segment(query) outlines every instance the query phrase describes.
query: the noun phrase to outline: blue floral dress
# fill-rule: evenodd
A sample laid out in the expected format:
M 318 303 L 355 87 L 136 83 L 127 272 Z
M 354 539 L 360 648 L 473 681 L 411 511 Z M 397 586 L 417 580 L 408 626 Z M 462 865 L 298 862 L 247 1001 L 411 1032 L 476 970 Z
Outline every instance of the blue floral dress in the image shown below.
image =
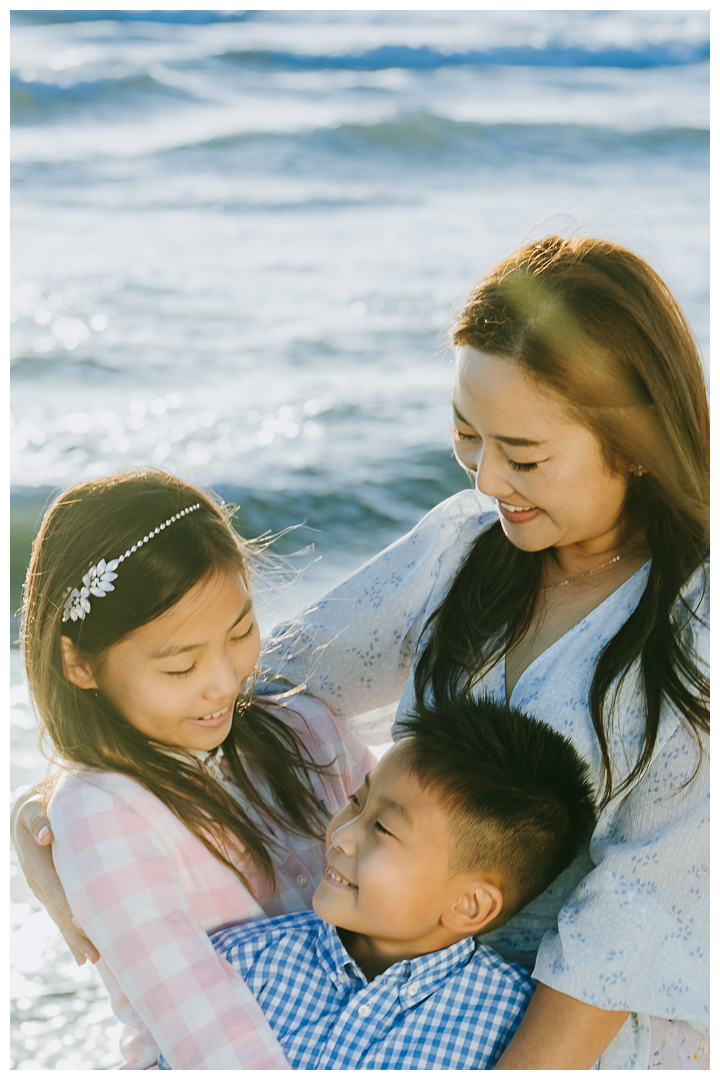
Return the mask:
M 708 1068 L 709 929 L 708 860 L 709 771 L 706 739 L 701 754 L 696 737 L 672 708 L 665 705 L 650 767 L 632 786 L 614 797 L 602 812 L 587 850 L 540 896 L 503 927 L 483 939 L 505 956 L 531 964 L 535 978 L 556 990 L 603 1009 L 631 1011 L 631 1015 L 596 1066 L 603 1069 Z M 336 710 L 365 741 L 376 745 L 389 739 L 392 723 L 413 708 L 412 660 L 426 620 L 446 594 L 471 543 L 497 516 L 483 511 L 474 491 L 463 492 L 438 505 L 408 534 L 386 549 L 290 624 L 278 628 L 264 655 L 270 668 L 295 685 L 302 684 Z M 533 662 L 517 681 L 509 703 L 537 716 L 571 739 L 599 788 L 601 757 L 588 706 L 588 694 L 597 655 L 637 606 L 648 578 L 648 563 Z M 633 669 L 617 694 L 609 743 L 617 783 L 630 773 L 643 741 L 645 709 Z M 708 667 L 709 569 L 703 566 L 693 577 L 682 594 L 694 616 L 684 615 L 686 642 L 702 666 Z M 504 663 L 499 664 L 477 683 L 477 690 L 505 702 Z

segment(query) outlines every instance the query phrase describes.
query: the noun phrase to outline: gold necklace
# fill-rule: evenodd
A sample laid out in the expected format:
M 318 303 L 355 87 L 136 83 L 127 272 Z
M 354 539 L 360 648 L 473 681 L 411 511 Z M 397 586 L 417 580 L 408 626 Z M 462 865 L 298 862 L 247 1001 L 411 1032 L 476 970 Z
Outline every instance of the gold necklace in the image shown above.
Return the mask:
M 540 591 L 548 591 L 565 586 L 600 570 L 617 562 L 624 557 L 625 553 L 621 553 L 613 558 L 587 571 L 565 580 L 548 586 L 542 587 Z

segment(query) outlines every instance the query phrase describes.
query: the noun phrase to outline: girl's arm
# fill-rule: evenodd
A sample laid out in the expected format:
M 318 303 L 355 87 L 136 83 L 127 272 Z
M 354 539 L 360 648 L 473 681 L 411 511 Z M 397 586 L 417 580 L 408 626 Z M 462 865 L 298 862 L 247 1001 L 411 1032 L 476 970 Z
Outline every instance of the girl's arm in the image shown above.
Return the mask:
M 102 954 L 99 968 L 111 994 L 115 1010 L 135 1034 L 122 1048 L 132 1068 L 149 1068 L 156 1060 L 159 1046 L 174 1069 L 288 1069 L 286 1059 L 257 1002 L 235 970 L 215 953 L 206 930 L 263 916 L 263 911 L 232 873 L 223 867 L 157 799 L 124 777 L 103 774 L 92 782 L 74 777 L 55 794 L 50 804 L 56 865 L 73 912 Z
M 539 983 L 526 1012 L 510 1043 L 495 1065 L 494 1069 L 523 1070 L 543 1070 L 590 1069 L 618 1032 L 629 1015 L 627 1011 L 606 1011 L 586 1004 Z

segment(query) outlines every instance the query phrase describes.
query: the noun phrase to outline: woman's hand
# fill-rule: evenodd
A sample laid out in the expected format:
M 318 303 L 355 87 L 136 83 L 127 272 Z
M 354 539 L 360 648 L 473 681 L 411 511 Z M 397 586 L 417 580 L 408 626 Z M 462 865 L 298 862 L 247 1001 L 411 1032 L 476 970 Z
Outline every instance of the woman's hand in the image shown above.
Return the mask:
M 46 812 L 45 799 L 40 792 L 31 789 L 15 802 L 11 816 L 11 835 L 22 870 L 33 892 L 60 929 L 79 966 L 89 960 L 94 964 L 100 957 L 96 949 L 75 922 L 53 863 L 51 846 L 53 838 Z
M 629 1013 L 622 1011 L 608 1011 L 591 1006 L 539 983 L 529 1006 L 512 1040 L 493 1068 L 498 1069 L 521 1070 L 543 1070 L 590 1069 L 622 1027 Z

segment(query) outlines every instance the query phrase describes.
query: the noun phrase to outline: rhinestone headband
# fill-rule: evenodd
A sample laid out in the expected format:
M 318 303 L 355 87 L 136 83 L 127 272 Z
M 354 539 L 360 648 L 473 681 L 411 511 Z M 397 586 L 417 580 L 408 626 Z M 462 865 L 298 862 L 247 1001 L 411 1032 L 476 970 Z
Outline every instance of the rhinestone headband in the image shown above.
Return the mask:
M 112 583 L 119 575 L 115 572 L 121 563 L 162 531 L 184 516 L 200 508 L 201 504 L 197 503 L 172 516 L 149 533 L 118 557 L 109 561 L 101 559 L 97 565 L 93 565 L 83 577 L 81 587 L 72 589 L 69 593 L 63 611 L 62 622 L 83 620 L 91 609 L 89 596 L 103 597 L 115 588 Z

